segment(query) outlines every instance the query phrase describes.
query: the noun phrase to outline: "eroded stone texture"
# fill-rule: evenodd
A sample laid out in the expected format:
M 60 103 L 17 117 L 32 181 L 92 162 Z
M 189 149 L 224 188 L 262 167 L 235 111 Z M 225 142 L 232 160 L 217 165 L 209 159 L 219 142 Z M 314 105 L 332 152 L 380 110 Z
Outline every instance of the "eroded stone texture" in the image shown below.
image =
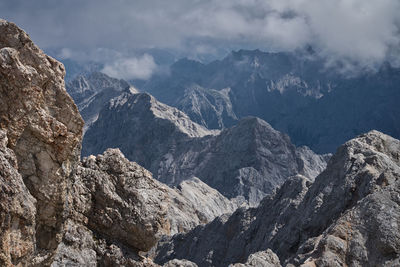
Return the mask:
M 185 181 L 176 188 L 172 189 L 154 179 L 148 171 L 136 163 L 128 161 L 118 149 L 108 149 L 105 153 L 97 156 L 90 156 L 83 159 L 82 165 L 77 168 L 73 176 L 73 182 L 71 186 L 70 201 L 74 218 L 88 225 L 92 229 L 99 233 L 111 236 L 113 240 L 118 240 L 142 251 L 147 251 L 158 239 L 157 234 L 173 234 L 187 231 L 196 226 L 210 221 L 216 217 L 225 213 L 232 213 L 237 207 L 236 202 L 230 201 L 224 197 L 217 191 L 211 188 L 196 178 Z
M 167 205 L 167 193 L 166 188 L 152 178 L 150 173 L 136 163 L 128 161 L 118 149 L 109 149 L 102 155 L 86 157 L 73 175 L 73 183 L 70 197 L 72 202 L 71 206 L 74 210 L 73 218 L 81 218 L 82 223 L 86 224 L 90 229 L 111 240 L 116 241 L 136 249 L 138 251 L 147 251 L 155 244 L 160 234 L 168 233 L 170 226 L 166 217 Z
M 237 206 L 196 178 L 181 184 L 180 188 L 172 189 L 152 178 L 152 174 L 136 163 L 128 161 L 118 149 L 109 149 L 103 154 L 84 158 L 81 164 L 76 167 L 69 185 L 68 204 L 69 219 L 65 225 L 63 240 L 57 249 L 53 266 L 62 266 L 68 264 L 75 266 L 83 265 L 88 266 L 99 264 L 103 266 L 114 266 L 120 264 L 124 266 L 135 266 L 146 262 L 145 258 L 139 256 L 140 252 L 146 252 L 153 247 L 161 236 L 187 231 L 200 224 L 206 223 L 223 213 L 232 212 Z
M 35 224 L 36 200 L 33 198 L 24 184 L 21 176 L 17 171 L 17 160 L 13 151 L 5 146 L 8 142 L 7 137 L 4 131 L 0 129 L 0 266 L 5 266 L 22 264 L 23 265 L 27 263 L 34 251 L 35 237 Z
M 18 170 L 30 192 L 37 199 L 36 230 L 36 245 L 38 249 L 55 249 L 60 239 L 60 228 L 62 224 L 66 186 L 66 178 L 70 173 L 74 164 L 78 159 L 78 149 L 81 138 L 83 122 L 75 105 L 65 90 L 63 80 L 65 73 L 63 65 L 45 54 L 30 40 L 27 34 L 12 23 L 0 19 L 0 127 L 6 131 L 8 139 L 7 146 L 15 151 L 18 161 Z
M 400 262 L 400 156 L 400 141 L 376 131 L 372 131 L 368 133 L 350 141 L 340 148 L 335 156 L 336 167 L 344 163 L 343 167 L 331 170 L 329 174 L 331 181 L 325 178 L 325 183 L 321 183 L 315 190 L 325 192 L 325 196 L 318 194 L 314 202 L 314 210 L 325 211 L 320 218 L 321 225 L 328 220 L 329 211 L 333 214 L 331 221 L 340 211 L 340 216 L 319 235 L 306 241 L 300 248 L 293 260 L 296 265 L 302 263 L 309 265 L 313 263 L 319 266 L 398 266 Z M 343 178 L 339 184 L 333 178 L 335 174 Z M 314 225 L 318 225 L 314 216 L 310 218 Z
M 169 199 L 167 216 L 170 223 L 170 234 L 172 235 L 178 233 L 186 232 L 199 225 L 211 222 L 214 218 L 223 214 L 231 214 L 242 204 L 241 199 L 234 199 L 230 200 L 225 197 L 216 190 L 210 187 L 199 179 L 197 178 L 193 178 L 181 182 L 177 187 L 172 190 L 168 188 L 167 190 Z
M 65 231 L 63 239 L 58 247 L 54 258 L 51 264 L 52 267 L 59 267 L 63 266 L 74 267 L 86 266 L 90 267 L 101 266 L 109 267 L 116 266 L 145 267 L 143 266 L 159 266 L 153 263 L 150 259 L 139 256 L 136 252 L 129 247 L 123 245 L 110 239 L 105 239 L 83 225 L 70 220 L 68 220 L 65 225 Z

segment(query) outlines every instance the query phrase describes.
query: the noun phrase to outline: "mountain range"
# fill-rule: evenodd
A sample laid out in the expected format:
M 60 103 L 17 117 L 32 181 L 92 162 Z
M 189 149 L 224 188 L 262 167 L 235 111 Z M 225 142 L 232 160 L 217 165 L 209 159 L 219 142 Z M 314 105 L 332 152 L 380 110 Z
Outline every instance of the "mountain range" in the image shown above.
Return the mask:
M 287 177 L 297 174 L 302 174 L 312 179 L 324 169 L 329 155 L 323 156 L 317 155 L 308 148 L 296 148 L 290 141 L 288 136 L 275 130 L 266 122 L 255 117 L 244 118 L 234 126 L 221 131 L 208 129 L 190 120 L 188 116 L 177 109 L 159 102 L 149 94 L 128 90 L 119 96 L 111 100 L 109 104 L 102 109 L 97 119 L 85 134 L 82 144 L 82 152 L 84 156 L 101 153 L 108 147 L 113 147 L 121 149 L 128 159 L 135 161 L 152 172 L 157 179 L 169 185 L 175 185 L 193 176 L 197 177 L 229 198 L 243 197 L 252 205 L 256 205 L 264 197 L 284 182 Z
M 295 147 L 285 133 L 279 131 L 261 118 L 240 115 L 232 126 L 225 125 L 219 129 L 208 129 L 177 108 L 162 103 L 148 93 L 140 93 L 122 81 L 99 74 L 79 78 L 81 82 L 74 85 L 74 99 L 83 96 L 80 108 L 96 107 L 86 118 L 93 118 L 84 135 L 84 121 L 74 101 L 65 88 L 65 68 L 61 63 L 46 54 L 34 44 L 27 34 L 13 23 L 0 19 L 0 266 L 126 266 L 134 267 L 179 266 L 187 267 L 206 266 L 400 266 L 400 140 L 375 130 L 359 135 L 339 146 L 333 155 L 318 155 L 307 147 Z M 375 114 L 386 125 L 386 115 L 395 110 L 387 95 L 397 98 L 395 87 L 397 71 L 389 66 L 378 73 L 346 80 L 367 84 L 377 99 L 367 101 L 371 95 L 366 93 L 364 103 L 381 103 Z M 322 101 L 327 95 L 342 91 L 334 87 L 322 87 L 309 93 L 297 86 L 294 95 L 309 101 Z M 345 126 L 359 117 L 359 125 L 366 123 L 363 117 L 348 116 Z M 233 112 L 238 116 L 234 98 L 230 97 Z M 378 83 L 383 90 L 372 90 Z M 329 114 L 343 114 L 344 109 Z M 355 105 L 356 115 L 361 107 Z M 229 96 L 232 88 L 224 91 Z M 284 64 L 276 70 L 286 68 Z
M 174 258 L 190 260 L 200 266 L 227 266 L 232 263 L 243 262 L 252 258 L 254 254 L 265 251 L 269 256 L 261 266 L 312 266 L 396 266 L 400 264 L 399 249 L 399 226 L 400 210 L 399 193 L 400 161 L 399 157 L 400 141 L 376 131 L 372 131 L 347 142 L 339 148 L 324 171 L 313 181 L 299 175 L 290 178 L 273 194 L 265 198 L 257 208 L 239 209 L 233 214 L 219 217 L 207 225 L 198 227 L 186 234 L 180 234 L 160 242 L 155 262 L 162 263 Z
M 287 53 L 269 53 L 258 50 L 239 50 L 231 53 L 223 59 L 206 64 L 187 59 L 180 60 L 171 65 L 169 75 L 155 75 L 139 89 L 150 93 L 160 101 L 182 110 L 194 121 L 211 129 L 223 129 L 235 124 L 242 118 L 248 116 L 256 116 L 268 122 L 276 129 L 289 135 L 294 143 L 299 146 L 306 145 L 318 153 L 331 153 L 341 144 L 347 140 L 369 130 L 376 129 L 398 138 L 400 137 L 400 123 L 398 119 L 400 95 L 399 85 L 400 77 L 400 70 L 385 63 L 378 71 L 345 72 L 338 67 L 330 67 L 311 50 Z

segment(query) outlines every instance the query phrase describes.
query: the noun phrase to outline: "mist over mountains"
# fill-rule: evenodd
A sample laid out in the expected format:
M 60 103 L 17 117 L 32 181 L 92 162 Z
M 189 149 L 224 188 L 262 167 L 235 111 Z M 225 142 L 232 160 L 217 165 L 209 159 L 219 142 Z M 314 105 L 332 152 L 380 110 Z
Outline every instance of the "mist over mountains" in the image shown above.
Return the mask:
M 251 115 L 259 117 L 267 121 L 275 128 L 288 134 L 296 145 L 306 145 L 320 153 L 333 152 L 335 148 L 346 140 L 371 129 L 377 129 L 396 137 L 400 137 L 400 125 L 396 118 L 399 111 L 400 92 L 398 88 L 400 71 L 389 64 L 382 66 L 379 71 L 345 75 L 339 73 L 334 69 L 326 68 L 323 60 L 311 52 L 295 53 L 269 53 L 258 51 L 240 50 L 232 53 L 223 59 L 206 64 L 186 59 L 180 60 L 173 64 L 169 75 L 155 75 L 142 86 L 142 90 L 149 92 L 161 101 L 178 108 L 186 113 L 196 122 L 212 129 L 220 129 L 234 125 L 240 118 Z

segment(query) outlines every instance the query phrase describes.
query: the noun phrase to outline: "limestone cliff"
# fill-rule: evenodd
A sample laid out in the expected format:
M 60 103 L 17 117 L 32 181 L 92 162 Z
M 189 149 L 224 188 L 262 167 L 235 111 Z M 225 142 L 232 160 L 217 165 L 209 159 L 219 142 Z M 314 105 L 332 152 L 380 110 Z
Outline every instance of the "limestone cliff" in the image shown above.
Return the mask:
M 79 157 L 79 150 L 82 133 L 83 121 L 76 106 L 65 90 L 63 80 L 65 73 L 63 65 L 45 54 L 30 40 L 28 35 L 14 24 L 0 19 L 0 126 L 5 134 L 3 141 L 15 154 L 17 161 L 12 165 L 21 175 L 25 185 L 20 185 L 21 189 L 25 187 L 36 200 L 35 207 L 34 226 L 29 234 L 35 242 L 34 246 L 38 254 L 42 250 L 47 252 L 54 251 L 61 239 L 60 232 L 62 228 L 66 194 L 67 179 Z M 14 260 L 16 264 L 21 260 L 23 261 L 31 250 L 25 250 Z M 12 258 L 8 257 L 5 262 L 12 262 Z M 4 178 L 9 177 L 4 174 Z

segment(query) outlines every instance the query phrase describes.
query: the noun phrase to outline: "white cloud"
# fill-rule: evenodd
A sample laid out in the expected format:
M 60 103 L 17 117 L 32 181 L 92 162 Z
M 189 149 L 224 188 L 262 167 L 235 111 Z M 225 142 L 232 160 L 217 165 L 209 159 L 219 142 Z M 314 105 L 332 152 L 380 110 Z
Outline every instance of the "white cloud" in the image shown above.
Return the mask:
M 118 59 L 110 63 L 106 64 L 102 70 L 104 73 L 112 77 L 128 80 L 135 79 L 147 79 L 151 77 L 157 66 L 154 61 L 153 57 L 145 53 L 142 57 L 136 58 L 124 58 Z
M 400 1 L 396 0 L 338 0 L 334 1 L 330 0 L 302 0 L 298 1 L 292 0 L 282 1 L 274 0 L 276 9 L 281 11 L 293 10 L 297 15 L 306 19 L 308 27 L 313 36 L 308 42 L 318 49 L 326 56 L 333 58 L 357 62 L 357 64 L 366 65 L 373 65 L 381 62 L 386 59 L 394 47 L 399 47 L 400 43 L 400 34 L 399 30 L 400 18 Z
M 289 51 L 309 45 L 332 61 L 341 60 L 367 66 L 373 66 L 386 60 L 399 61 L 400 31 L 400 0 L 167 0 L 114 0 L 60 1 L 38 0 L 33 2 L 20 0 L 4 0 L 0 4 L 3 16 L 16 22 L 26 29 L 42 47 L 67 47 L 75 51 L 80 49 L 89 51 L 95 48 L 118 51 L 127 56 L 132 49 L 154 48 L 173 48 L 187 54 L 218 51 L 225 47 L 232 49 L 245 48 L 258 48 L 271 51 Z M 198 49 L 208 46 L 216 49 Z

